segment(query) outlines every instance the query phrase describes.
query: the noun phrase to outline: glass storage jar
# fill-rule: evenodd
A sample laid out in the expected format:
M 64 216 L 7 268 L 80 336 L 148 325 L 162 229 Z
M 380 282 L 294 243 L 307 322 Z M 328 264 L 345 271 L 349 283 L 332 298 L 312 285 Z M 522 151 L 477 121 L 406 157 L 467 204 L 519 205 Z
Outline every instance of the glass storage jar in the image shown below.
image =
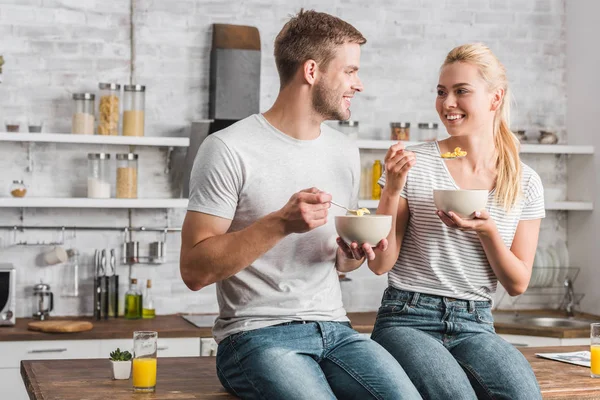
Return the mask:
M 116 196 L 118 198 L 137 198 L 138 170 L 138 155 L 133 153 L 116 154 L 117 169 Z
M 97 131 L 98 135 L 118 135 L 119 131 L 120 96 L 120 85 L 115 83 L 99 83 L 100 94 L 99 107 L 99 117 Z
M 23 180 L 14 180 L 11 185 L 10 190 L 11 195 L 14 197 L 23 197 L 26 195 L 27 189 L 26 185 L 25 185 Z
M 418 140 L 423 141 L 434 141 L 438 139 L 438 123 L 418 123 Z
M 141 85 L 125 85 L 124 88 L 123 123 L 123 136 L 144 136 L 145 112 L 145 86 Z
M 73 93 L 74 107 L 74 111 L 72 119 L 72 133 L 77 134 L 87 134 L 91 135 L 94 134 L 95 117 L 94 113 L 95 103 L 95 95 L 91 93 Z
M 410 123 L 406 122 L 390 122 L 391 129 L 390 140 L 403 141 L 410 141 Z
M 110 154 L 104 153 L 88 153 L 88 169 L 87 192 L 88 198 L 110 198 L 111 191 L 110 188 L 110 169 L 109 171 Z

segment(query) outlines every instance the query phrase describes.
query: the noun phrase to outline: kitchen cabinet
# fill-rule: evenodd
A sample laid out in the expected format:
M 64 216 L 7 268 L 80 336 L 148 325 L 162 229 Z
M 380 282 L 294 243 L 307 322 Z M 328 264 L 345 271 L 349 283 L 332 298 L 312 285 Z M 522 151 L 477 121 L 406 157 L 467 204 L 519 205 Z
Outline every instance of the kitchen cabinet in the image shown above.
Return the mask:
M 12 341 L 0 342 L 0 383 L 1 393 L 0 398 L 14 400 L 24 400 L 28 398 L 20 373 L 20 360 L 75 359 L 108 359 L 110 353 L 118 347 L 122 350 L 132 351 L 133 339 L 100 339 L 98 340 L 31 341 Z M 159 338 L 157 343 L 158 351 L 158 357 L 200 357 L 200 338 Z M 107 374 L 109 369 L 107 361 Z

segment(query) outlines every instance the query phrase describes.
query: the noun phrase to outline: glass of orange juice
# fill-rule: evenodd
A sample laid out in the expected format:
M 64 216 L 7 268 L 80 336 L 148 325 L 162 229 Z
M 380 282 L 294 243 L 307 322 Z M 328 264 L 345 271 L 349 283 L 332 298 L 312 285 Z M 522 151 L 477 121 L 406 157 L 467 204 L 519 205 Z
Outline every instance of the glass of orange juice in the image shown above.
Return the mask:
M 155 392 L 157 369 L 157 340 L 158 334 L 154 331 L 135 331 L 133 335 L 134 343 L 134 356 L 132 366 L 132 379 L 134 392 Z
M 600 378 L 600 323 L 592 323 L 591 326 L 591 377 L 596 378 Z

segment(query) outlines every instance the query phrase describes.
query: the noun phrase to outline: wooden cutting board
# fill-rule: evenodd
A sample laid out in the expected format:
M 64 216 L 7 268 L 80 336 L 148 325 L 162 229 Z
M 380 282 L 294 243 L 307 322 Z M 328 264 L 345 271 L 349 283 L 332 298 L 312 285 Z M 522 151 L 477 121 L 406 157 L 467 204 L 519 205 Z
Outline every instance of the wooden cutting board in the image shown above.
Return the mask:
M 51 321 L 34 321 L 28 323 L 28 329 L 33 331 L 50 332 L 58 333 L 81 332 L 91 330 L 93 327 L 93 323 L 86 321 L 81 321 L 53 320 Z

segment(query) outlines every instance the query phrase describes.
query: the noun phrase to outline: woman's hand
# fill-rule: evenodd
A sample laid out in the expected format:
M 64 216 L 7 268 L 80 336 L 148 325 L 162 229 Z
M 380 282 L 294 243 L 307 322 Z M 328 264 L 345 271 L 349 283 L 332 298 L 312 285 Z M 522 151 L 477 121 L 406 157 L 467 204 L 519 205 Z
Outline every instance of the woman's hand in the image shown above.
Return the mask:
M 414 153 L 404 149 L 404 146 L 400 141 L 389 148 L 384 160 L 385 165 L 386 177 L 385 190 L 393 194 L 399 194 L 406 183 L 408 172 L 416 162 L 416 157 Z
M 373 248 L 371 244 L 365 243 L 360 245 L 356 242 L 352 242 L 349 246 L 342 238 L 338 237 L 336 241 L 339 247 L 342 251 L 344 255 L 347 259 L 354 260 L 360 260 L 366 256 L 368 260 L 374 260 L 376 257 L 375 253 L 373 249 L 376 249 L 382 251 L 386 251 L 388 246 L 388 241 L 384 238 Z
M 460 217 L 455 213 L 451 211 L 447 213 L 438 209 L 436 213 L 443 223 L 449 227 L 458 229 L 464 231 L 474 231 L 480 234 L 484 234 L 486 235 L 492 232 L 496 229 L 495 222 L 490 217 L 489 213 L 486 210 L 474 212 L 473 219 L 464 219 Z

